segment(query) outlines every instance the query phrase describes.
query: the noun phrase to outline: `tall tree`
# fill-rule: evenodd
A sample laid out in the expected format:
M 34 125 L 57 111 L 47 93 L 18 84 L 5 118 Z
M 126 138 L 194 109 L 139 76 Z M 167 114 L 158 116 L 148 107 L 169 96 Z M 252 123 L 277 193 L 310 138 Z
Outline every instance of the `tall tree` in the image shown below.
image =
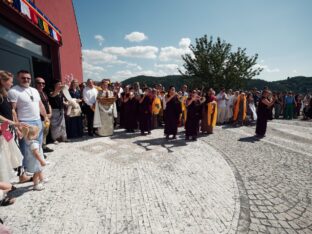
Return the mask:
M 180 72 L 188 82 L 191 87 L 201 87 L 199 86 L 212 87 L 218 89 L 221 87 L 230 88 L 242 88 L 247 81 L 260 74 L 262 70 L 262 68 L 254 66 L 257 64 L 258 54 L 252 56 L 248 56 L 245 49 L 238 48 L 237 51 L 232 52 L 232 45 L 222 40 L 218 37 L 215 43 L 211 36 L 209 40 L 206 34 L 205 36 L 196 39 L 195 45 L 189 45 L 192 53 L 183 55 L 185 72 L 180 71 Z

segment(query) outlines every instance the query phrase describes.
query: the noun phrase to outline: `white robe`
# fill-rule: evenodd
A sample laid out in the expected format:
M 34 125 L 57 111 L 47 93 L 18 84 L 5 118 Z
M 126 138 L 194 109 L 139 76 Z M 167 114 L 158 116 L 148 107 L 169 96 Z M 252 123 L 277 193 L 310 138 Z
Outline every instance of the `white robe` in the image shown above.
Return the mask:
M 101 136 L 109 136 L 113 135 L 114 129 L 114 118 L 117 118 L 117 110 L 115 101 L 114 104 L 110 105 L 103 105 L 96 101 L 93 127 L 98 129 L 97 130 L 97 134 Z M 113 93 L 110 91 L 108 91 L 108 97 L 113 97 Z
M 234 101 L 234 95 L 229 95 L 228 98 L 229 98 L 226 102 L 226 122 L 230 122 L 228 121 L 233 117 Z
M 257 116 L 255 104 L 253 103 L 249 103 L 249 107 L 251 111 L 253 116 L 253 120 L 256 121 L 257 120 Z

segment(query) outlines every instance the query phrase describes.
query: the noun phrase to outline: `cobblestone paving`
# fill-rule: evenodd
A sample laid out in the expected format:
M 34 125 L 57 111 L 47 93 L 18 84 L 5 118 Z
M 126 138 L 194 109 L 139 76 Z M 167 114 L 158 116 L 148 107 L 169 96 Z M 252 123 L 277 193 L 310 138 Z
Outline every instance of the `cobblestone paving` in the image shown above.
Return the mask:
M 46 185 L 46 190 L 41 192 L 30 191 L 30 184 L 19 189 L 17 194 L 21 195 L 14 205 L 0 210 L 0 217 L 4 217 L 4 221 L 16 233 L 234 233 L 237 227 L 240 207 L 238 188 L 231 168 L 220 154 L 210 146 L 201 142 L 185 143 L 184 138 L 168 143 L 163 139 L 162 130 L 155 130 L 151 136 L 145 137 L 117 133 L 112 139 L 106 138 L 98 138 L 81 142 L 58 145 L 49 158 L 51 164 L 46 168 L 46 173 L 52 181 Z
M 221 130 L 217 130 L 214 136 L 201 139 L 221 152 L 232 167 L 238 179 L 238 183 L 241 197 L 241 211 L 238 232 L 256 233 L 260 232 L 267 233 L 312 233 L 312 152 L 311 148 L 312 144 L 312 127 L 311 123 L 299 122 L 273 121 L 269 126 L 267 137 L 259 141 L 253 137 L 254 132 L 254 128 L 247 127 L 235 128 L 226 128 Z
M 163 139 L 162 130 L 154 130 L 151 136 L 144 137 L 117 132 L 112 138 L 97 138 L 55 146 L 55 151 L 49 157 L 51 164 L 46 168 L 45 172 L 51 180 L 46 186 L 46 190 L 41 192 L 32 192 L 30 184 L 20 186 L 15 195 L 19 196 L 16 203 L 12 206 L 0 209 L 0 215 L 15 233 L 233 233 L 312 233 L 312 122 L 275 120 L 269 123 L 267 136 L 261 140 L 254 138 L 254 127 L 231 128 L 231 127 L 216 128 L 214 135 L 201 137 L 197 142 L 187 143 L 182 139 L 183 135 L 176 141 L 167 142 Z

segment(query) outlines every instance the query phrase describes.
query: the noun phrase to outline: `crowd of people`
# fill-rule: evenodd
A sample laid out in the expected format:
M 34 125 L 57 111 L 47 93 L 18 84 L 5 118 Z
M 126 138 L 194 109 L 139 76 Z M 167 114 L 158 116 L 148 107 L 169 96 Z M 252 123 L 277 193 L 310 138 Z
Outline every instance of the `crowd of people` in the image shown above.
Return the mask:
M 211 88 L 206 91 L 197 89 L 191 90 L 185 85 L 178 91 L 173 85 L 167 89 L 160 84 L 153 87 L 141 86 L 137 83 L 132 85 L 122 86 L 120 82 L 111 83 L 107 78 L 96 84 L 90 79 L 85 83 L 79 84 L 77 80 L 72 80 L 69 87 L 60 81 L 55 81 L 51 90 L 47 91 L 44 77 L 36 77 L 34 87 L 31 87 L 32 78 L 30 73 L 24 69 L 17 73 L 16 80 L 17 85 L 13 86 L 14 75 L 9 72 L 0 71 L 0 200 L 1 206 L 13 204 L 16 200 L 9 195 L 16 189 L 10 182 L 14 176 L 18 176 L 20 183 L 32 182 L 34 190 L 39 191 L 43 190 L 48 180 L 42 173 L 43 169 L 48 163 L 46 154 L 54 150 L 47 147 L 47 143 L 67 142 L 75 138 L 82 138 L 85 132 L 90 136 L 112 136 L 116 128 L 124 129 L 129 135 L 139 131 L 141 135 L 151 134 L 152 130 L 158 128 L 164 128 L 164 136 L 166 140 L 175 140 L 177 136 L 179 127 L 185 127 L 185 141 L 191 140 L 196 141 L 199 134 L 212 134 L 216 125 L 230 124 L 235 126 L 248 125 L 256 125 L 256 136 L 261 137 L 265 136 L 267 121 L 276 118 L 293 119 L 303 115 L 303 119 L 312 119 L 312 96 L 289 93 L 272 93 L 266 86 L 261 92 L 256 89 L 248 91 L 235 91 L 222 89 L 217 93 Z

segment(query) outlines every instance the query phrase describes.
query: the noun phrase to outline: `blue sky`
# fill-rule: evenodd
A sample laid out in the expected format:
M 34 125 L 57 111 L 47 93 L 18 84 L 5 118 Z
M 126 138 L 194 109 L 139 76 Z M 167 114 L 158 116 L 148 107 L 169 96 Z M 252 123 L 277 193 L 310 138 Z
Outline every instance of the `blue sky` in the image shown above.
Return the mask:
M 120 80 L 141 74 L 159 76 L 177 74 L 177 68 L 182 68 L 183 62 L 180 54 L 190 53 L 188 47 L 190 43 L 194 43 L 195 39 L 206 34 L 215 38 L 219 36 L 233 45 L 233 49 L 238 47 L 247 48 L 247 53 L 251 55 L 259 53 L 258 65 L 265 69 L 258 78 L 269 80 L 279 80 L 298 75 L 312 76 L 312 27 L 311 0 L 204 0 L 106 0 L 102 1 L 88 0 L 76 0 L 74 2 L 83 48 L 84 79 L 91 78 L 98 80 L 109 78 Z

